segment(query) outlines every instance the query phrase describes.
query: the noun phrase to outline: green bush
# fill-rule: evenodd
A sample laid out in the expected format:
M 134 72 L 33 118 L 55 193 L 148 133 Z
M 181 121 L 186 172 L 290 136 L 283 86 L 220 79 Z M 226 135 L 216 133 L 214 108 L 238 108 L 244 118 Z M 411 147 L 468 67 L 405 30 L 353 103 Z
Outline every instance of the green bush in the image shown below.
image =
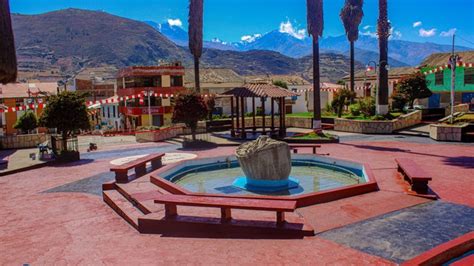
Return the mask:
M 359 105 L 360 113 L 365 117 L 370 117 L 375 115 L 376 111 L 375 99 L 372 97 L 365 97 L 367 98 L 359 99 L 360 100 L 356 103 Z
M 353 104 L 349 106 L 349 110 L 351 114 L 351 116 L 359 116 L 361 115 L 360 104 L 356 103 L 354 104 Z
M 37 128 L 38 126 L 38 120 L 34 112 L 30 111 L 26 111 L 17 121 L 14 125 L 14 128 L 22 131 L 22 133 L 27 133 Z

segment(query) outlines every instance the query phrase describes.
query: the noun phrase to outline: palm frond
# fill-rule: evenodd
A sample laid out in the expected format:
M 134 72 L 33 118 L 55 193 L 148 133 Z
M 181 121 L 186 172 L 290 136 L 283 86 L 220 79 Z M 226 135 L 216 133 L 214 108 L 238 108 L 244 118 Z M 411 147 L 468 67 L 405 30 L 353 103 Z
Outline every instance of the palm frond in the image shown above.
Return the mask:
M 353 42 L 357 40 L 359 36 L 359 26 L 362 21 L 364 15 L 363 8 L 363 0 L 346 0 L 344 6 L 341 11 L 340 16 L 342 21 L 345 28 L 346 34 L 350 42 Z
M 307 0 L 307 18 L 308 30 L 308 34 L 314 38 L 317 38 L 322 37 L 323 33 L 324 26 L 323 9 L 323 0 Z
M 194 56 L 196 58 L 200 58 L 202 54 L 203 46 L 203 0 L 190 0 L 189 11 L 189 19 L 188 17 L 189 28 L 188 32 L 189 36 L 189 47 L 190 51 Z
M 11 18 L 9 4 L 9 0 L 0 0 L 0 66 L 0 83 L 4 84 L 16 81 L 17 75 L 17 66 L 16 53 L 15 49 Z

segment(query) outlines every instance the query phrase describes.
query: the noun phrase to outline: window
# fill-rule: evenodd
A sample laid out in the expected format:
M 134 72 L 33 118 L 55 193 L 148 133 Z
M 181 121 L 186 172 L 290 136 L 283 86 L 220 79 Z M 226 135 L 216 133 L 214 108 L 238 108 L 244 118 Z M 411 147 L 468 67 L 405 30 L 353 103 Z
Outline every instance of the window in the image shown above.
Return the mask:
M 181 76 L 171 76 L 171 87 L 182 87 L 183 85 L 183 77 Z
M 474 84 L 474 68 L 465 68 L 464 79 L 464 83 L 465 85 L 470 84 Z
M 114 104 L 113 109 L 113 116 L 115 119 L 116 115 L 116 107 Z
M 444 85 L 444 71 L 439 71 L 435 73 L 435 85 Z
M 108 105 L 107 110 L 107 117 L 110 118 L 110 108 Z

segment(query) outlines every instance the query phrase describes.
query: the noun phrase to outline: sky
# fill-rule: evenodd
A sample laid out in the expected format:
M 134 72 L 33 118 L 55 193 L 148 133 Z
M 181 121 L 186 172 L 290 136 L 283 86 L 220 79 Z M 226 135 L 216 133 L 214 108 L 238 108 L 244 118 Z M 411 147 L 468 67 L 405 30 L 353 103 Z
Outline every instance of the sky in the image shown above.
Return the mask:
M 215 38 L 225 41 L 233 42 L 251 38 L 277 29 L 290 34 L 298 38 L 306 38 L 306 0 L 204 0 L 204 32 L 206 41 Z M 389 0 L 389 18 L 392 24 L 392 38 L 421 42 L 431 42 L 448 44 L 452 42 L 452 34 L 456 32 L 457 44 L 474 48 L 474 0 Z M 77 8 L 103 11 L 116 15 L 142 21 L 154 21 L 160 23 L 167 21 L 187 29 L 188 0 L 10 0 L 11 11 L 15 13 L 28 14 L 38 14 L 66 8 Z M 325 0 L 324 5 L 324 15 L 325 21 L 324 36 L 337 36 L 345 33 L 339 17 L 340 10 L 345 0 Z M 374 35 L 378 14 L 378 0 L 364 0 L 364 11 L 365 15 L 360 28 L 361 34 Z

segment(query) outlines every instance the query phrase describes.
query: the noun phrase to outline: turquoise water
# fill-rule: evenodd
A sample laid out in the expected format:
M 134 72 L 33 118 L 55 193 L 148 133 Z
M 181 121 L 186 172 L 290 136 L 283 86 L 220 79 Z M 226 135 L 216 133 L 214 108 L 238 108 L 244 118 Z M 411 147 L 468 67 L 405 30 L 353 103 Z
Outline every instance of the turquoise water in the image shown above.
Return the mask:
M 174 174 L 169 175 L 165 178 L 193 192 L 219 194 L 238 195 L 298 195 L 298 194 L 315 192 L 364 183 L 365 179 L 360 170 L 345 168 L 328 164 L 318 163 L 307 161 L 293 161 L 292 170 L 290 176 L 299 180 L 300 183 L 298 187 L 285 191 L 274 193 L 250 192 L 233 186 L 232 184 L 236 178 L 244 176 L 242 171 L 237 162 L 223 163 L 216 163 L 199 166 L 187 167 Z

